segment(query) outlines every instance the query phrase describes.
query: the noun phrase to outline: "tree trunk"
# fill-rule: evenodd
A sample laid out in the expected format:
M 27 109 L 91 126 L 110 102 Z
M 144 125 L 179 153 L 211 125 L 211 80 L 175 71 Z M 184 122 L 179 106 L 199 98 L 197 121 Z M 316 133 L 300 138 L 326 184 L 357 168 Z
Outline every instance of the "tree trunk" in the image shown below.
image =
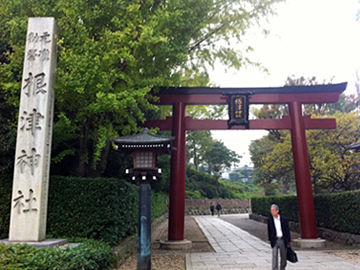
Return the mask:
M 195 170 L 198 171 L 198 162 L 197 158 L 196 149 L 194 152 L 194 160 Z
M 96 166 L 96 169 L 93 168 L 93 158 L 91 158 L 91 162 L 86 166 L 86 176 L 93 178 L 101 177 L 105 171 L 107 163 L 107 158 L 110 150 L 110 146 L 111 146 L 110 140 L 107 140 L 105 148 L 102 151 L 100 160 Z
M 84 177 L 85 175 L 85 158 L 87 150 L 87 131 L 86 127 L 83 126 L 80 132 L 79 141 L 79 149 L 77 153 L 77 164 L 75 164 L 75 175 L 78 177 Z
M 289 190 L 289 186 L 288 181 L 286 178 L 283 182 L 283 185 L 282 194 L 288 194 Z

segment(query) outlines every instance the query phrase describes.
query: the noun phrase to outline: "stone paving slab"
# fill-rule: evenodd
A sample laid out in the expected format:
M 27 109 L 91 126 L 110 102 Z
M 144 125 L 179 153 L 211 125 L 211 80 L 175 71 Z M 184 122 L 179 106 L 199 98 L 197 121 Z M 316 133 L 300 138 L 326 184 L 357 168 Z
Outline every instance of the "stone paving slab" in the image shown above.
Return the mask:
M 271 269 L 271 249 L 269 244 L 264 242 L 258 238 L 239 228 L 214 216 L 198 216 L 194 218 L 216 252 L 214 253 L 194 253 L 186 255 L 186 270 L 219 270 L 223 269 L 230 270 L 250 270 L 254 269 L 261 270 L 267 270 Z M 292 270 L 327 270 L 360 269 L 360 265 L 354 262 L 350 261 L 331 255 L 324 251 L 319 251 L 297 251 L 299 262 L 294 264 L 288 262 L 287 269 Z

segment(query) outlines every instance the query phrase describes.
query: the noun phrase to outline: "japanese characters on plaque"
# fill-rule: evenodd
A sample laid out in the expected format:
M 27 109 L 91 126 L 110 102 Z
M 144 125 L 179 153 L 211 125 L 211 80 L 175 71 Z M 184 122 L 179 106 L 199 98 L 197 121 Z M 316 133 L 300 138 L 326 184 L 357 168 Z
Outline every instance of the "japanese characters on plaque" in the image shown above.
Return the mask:
M 29 18 L 26 43 L 20 101 L 14 173 L 14 178 L 9 241 L 29 240 L 38 241 L 45 237 L 48 183 L 49 172 L 53 116 L 56 57 L 56 46 L 58 35 L 58 27 L 54 18 Z M 28 229 L 22 227 L 26 221 Z
M 233 125 L 245 125 L 247 129 L 248 127 L 249 129 L 249 118 L 248 120 L 249 112 L 249 94 L 238 95 L 234 94 L 235 95 L 229 95 L 229 121 L 228 125 L 230 130 Z

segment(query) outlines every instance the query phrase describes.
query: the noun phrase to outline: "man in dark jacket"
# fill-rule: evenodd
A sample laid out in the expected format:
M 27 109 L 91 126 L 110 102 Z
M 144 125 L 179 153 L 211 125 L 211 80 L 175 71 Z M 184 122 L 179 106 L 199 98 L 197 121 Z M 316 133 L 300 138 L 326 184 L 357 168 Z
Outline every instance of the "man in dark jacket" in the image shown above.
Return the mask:
M 217 202 L 216 208 L 218 215 L 219 218 L 220 216 L 221 210 L 222 208 L 220 204 L 220 202 Z
M 283 216 L 279 214 L 279 207 L 273 203 L 271 206 L 271 212 L 272 216 L 268 218 L 267 222 L 268 226 L 268 237 L 271 244 L 272 250 L 272 270 L 278 270 L 278 249 L 280 249 L 280 259 L 281 257 L 280 266 L 280 270 L 285 270 L 287 262 L 287 248 L 291 241 L 291 237 L 288 223 L 287 219 Z
M 210 204 L 210 209 L 212 217 L 214 214 L 214 210 L 215 208 L 212 201 Z

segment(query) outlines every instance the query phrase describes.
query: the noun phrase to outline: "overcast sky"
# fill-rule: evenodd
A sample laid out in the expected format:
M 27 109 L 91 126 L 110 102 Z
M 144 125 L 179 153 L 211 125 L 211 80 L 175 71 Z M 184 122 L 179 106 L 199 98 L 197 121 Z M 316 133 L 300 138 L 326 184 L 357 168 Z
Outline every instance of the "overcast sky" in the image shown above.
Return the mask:
M 256 68 L 247 67 L 239 71 L 229 70 L 225 73 L 224 67 L 218 64 L 214 70 L 210 72 L 210 81 L 220 87 L 256 87 L 283 86 L 287 77 L 291 75 L 309 77 L 315 76 L 319 82 L 327 81 L 334 76 L 334 83 L 348 82 L 348 87 L 344 94 L 352 94 L 356 92 L 354 84 L 354 72 L 360 68 L 360 22 L 356 22 L 356 14 L 360 6 L 357 0 L 287 0 L 287 2 L 279 4 L 277 8 L 277 15 L 269 19 L 267 24 L 263 23 L 262 26 L 271 32 L 265 37 L 259 29 L 252 29 L 245 38 L 246 44 L 254 47 L 254 52 L 250 55 L 252 60 L 261 62 L 269 70 L 269 74 L 263 73 Z M 267 134 L 267 132 L 254 130 L 240 131 L 229 130 L 227 131 L 212 131 L 214 138 L 222 140 L 226 146 L 243 156 L 240 165 L 251 165 L 248 149 L 251 140 L 259 138 Z

